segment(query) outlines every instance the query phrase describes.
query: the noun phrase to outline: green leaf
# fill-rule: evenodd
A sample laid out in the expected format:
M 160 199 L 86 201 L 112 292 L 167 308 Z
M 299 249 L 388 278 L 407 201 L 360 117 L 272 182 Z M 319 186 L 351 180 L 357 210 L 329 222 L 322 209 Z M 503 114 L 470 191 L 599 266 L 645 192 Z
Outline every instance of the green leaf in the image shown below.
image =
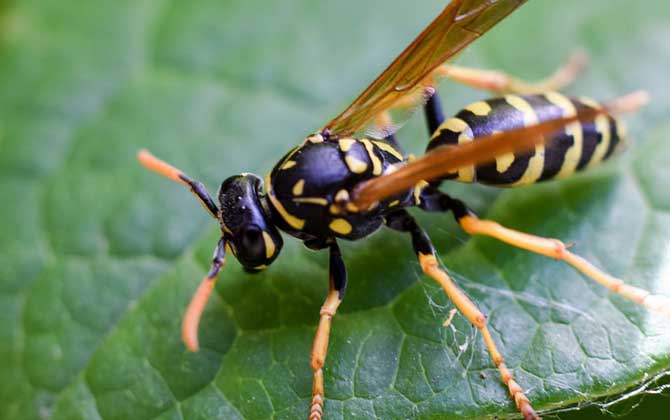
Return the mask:
M 445 1 L 421 0 L 411 4 L 399 0 L 170 2 L 160 0 L 100 2 L 4 0 L 0 4 L 0 219 L 0 419 L 111 419 L 304 419 L 312 386 L 308 353 L 327 284 L 327 258 L 288 238 L 280 259 L 263 275 L 246 275 L 234 261 L 226 267 L 200 327 L 202 351 L 190 355 L 179 340 L 179 324 L 186 304 L 207 267 L 218 229 L 183 188 L 141 168 L 134 159 L 137 149 L 144 146 L 206 183 L 212 193 L 223 178 L 242 171 L 267 172 L 283 153 L 342 109 L 444 6 Z M 664 1 L 531 1 L 461 56 L 461 64 L 501 68 L 530 79 L 545 76 L 574 49 L 584 47 L 592 57 L 591 67 L 568 92 L 608 99 L 638 88 L 650 89 L 655 101 L 629 120 L 635 144 L 625 156 L 574 179 L 505 192 L 479 186 L 449 185 L 447 191 L 467 201 L 478 212 L 517 229 L 576 242 L 575 251 L 611 273 L 657 293 L 670 295 L 670 194 L 665 181 L 670 176 L 667 76 L 670 7 Z M 367 240 L 342 245 L 351 284 L 335 322 L 325 374 L 328 419 L 394 419 L 507 418 L 516 414 L 478 334 L 459 314 L 450 328 L 440 326 L 454 305 L 420 272 L 406 236 L 382 231 Z M 538 409 L 560 408 L 618 394 L 669 368 L 670 327 L 667 321 L 609 292 L 560 263 L 484 239 L 469 239 L 447 215 L 417 215 L 434 239 L 446 268 L 485 312 L 506 360 Z M 449 113 L 484 95 L 447 82 L 441 89 Z M 422 154 L 427 139 L 421 115 L 398 134 L 411 152 Z

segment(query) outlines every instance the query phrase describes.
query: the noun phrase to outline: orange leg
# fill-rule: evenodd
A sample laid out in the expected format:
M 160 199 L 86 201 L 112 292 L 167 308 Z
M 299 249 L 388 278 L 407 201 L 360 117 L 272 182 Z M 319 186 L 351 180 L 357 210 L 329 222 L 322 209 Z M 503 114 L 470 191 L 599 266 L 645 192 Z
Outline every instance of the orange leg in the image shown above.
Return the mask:
M 572 82 L 586 65 L 587 57 L 583 52 L 577 52 L 570 56 L 564 65 L 547 78 L 537 82 L 527 82 L 500 71 L 469 68 L 451 65 L 440 66 L 434 73 L 435 76 L 446 77 L 466 85 L 498 94 L 512 93 L 523 94 L 529 94 L 560 90 Z
M 218 243 L 213 256 L 210 270 L 204 278 L 193 296 L 188 306 L 182 322 L 182 339 L 189 351 L 195 352 L 199 350 L 198 335 L 198 328 L 200 319 L 206 304 L 215 284 L 218 273 L 225 263 L 225 241 L 222 237 Z
M 484 235 L 493 237 L 516 247 L 564 261 L 572 266 L 588 277 L 616 293 L 626 297 L 654 312 L 670 317 L 670 298 L 652 294 L 648 291 L 625 283 L 621 280 L 603 272 L 581 257 L 570 252 L 564 243 L 556 239 L 539 237 L 510 229 L 490 220 L 481 220 L 471 213 L 458 219 L 459 223 L 466 232 L 472 235 Z
M 474 326 L 480 330 L 488 351 L 495 365 L 498 369 L 503 383 L 507 388 L 517 408 L 526 420 L 538 420 L 539 418 L 532 407 L 528 398 L 523 390 L 514 378 L 512 373 L 507 367 L 487 327 L 486 318 L 467 295 L 454 283 L 445 271 L 441 269 L 434 254 L 434 249 L 426 233 L 417 225 L 415 221 L 406 211 L 402 210 L 387 216 L 386 222 L 388 227 L 403 232 L 409 232 L 412 236 L 412 243 L 423 272 L 437 282 L 449 297 L 456 307 Z M 445 325 L 451 322 L 451 314 Z
M 564 261 L 575 268 L 586 276 L 616 293 L 626 297 L 654 312 L 670 317 L 670 298 L 663 296 L 652 294 L 648 291 L 625 283 L 620 279 L 614 277 L 600 270 L 583 258 L 569 251 L 567 246 L 561 241 L 557 239 L 540 237 L 507 228 L 493 221 L 480 219 L 466 207 L 464 203 L 445 194 L 433 187 L 427 187 L 422 191 L 420 207 L 427 211 L 447 212 L 452 211 L 457 221 L 466 232 L 472 235 L 484 235 L 492 237 L 519 248 Z
M 493 361 L 500 373 L 502 382 L 506 385 L 511 396 L 514 401 L 517 408 L 522 414 L 526 420 L 537 420 L 539 418 L 532 407 L 529 400 L 524 391 L 514 378 L 511 372 L 507 367 L 501 354 L 497 348 L 493 339 L 486 325 L 486 318 L 475 305 L 451 279 L 445 271 L 440 268 L 434 255 L 432 254 L 419 254 L 419 261 L 423 272 L 438 282 L 448 296 L 461 313 L 480 331 Z
M 346 287 L 346 271 L 341 256 L 339 248 L 334 241 L 330 246 L 330 290 L 320 311 L 320 319 L 315 336 L 311 353 L 311 367 L 313 371 L 313 380 L 312 395 L 309 413 L 308 420 L 321 420 L 323 417 L 323 408 L 325 395 L 323 379 L 323 368 L 327 355 L 332 319 L 336 312 L 342 300 L 343 294 Z

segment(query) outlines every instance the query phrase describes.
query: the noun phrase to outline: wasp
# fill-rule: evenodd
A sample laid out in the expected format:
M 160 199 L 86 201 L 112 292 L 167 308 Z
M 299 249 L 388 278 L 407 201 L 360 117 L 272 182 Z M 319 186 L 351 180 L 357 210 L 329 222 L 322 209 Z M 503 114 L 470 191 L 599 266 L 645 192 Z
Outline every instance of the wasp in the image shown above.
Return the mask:
M 227 252 L 232 253 L 247 272 L 258 272 L 266 268 L 281 254 L 283 232 L 303 242 L 309 249 L 329 251 L 329 291 L 322 306 L 311 353 L 313 384 L 308 420 L 323 419 L 325 398 L 323 372 L 332 320 L 343 300 L 347 284 L 347 273 L 337 240 L 357 240 L 369 236 L 383 226 L 409 234 L 422 271 L 439 284 L 461 314 L 479 330 L 492 359 L 519 412 L 527 419 L 539 419 L 525 392 L 507 366 L 487 326 L 485 316 L 439 264 L 431 240 L 406 209 L 415 207 L 428 212 L 452 213 L 458 223 L 468 234 L 491 236 L 516 247 L 564 261 L 594 281 L 654 311 L 670 316 L 670 299 L 639 289 L 607 274 L 574 253 L 561 240 L 539 237 L 507 228 L 493 221 L 481 219 L 462 201 L 439 190 L 443 181 L 476 182 L 502 187 L 519 187 L 542 181 L 564 178 L 614 156 L 626 142 L 625 128 L 612 114 L 634 110 L 646 102 L 646 94 L 640 91 L 604 104 L 585 98 L 567 97 L 557 91 L 575 77 L 584 61 L 578 55 L 543 82 L 529 83 L 501 72 L 460 67 L 448 63 L 458 53 L 523 4 L 526 0 L 452 0 L 409 46 L 343 112 L 282 157 L 265 179 L 247 172 L 224 179 L 214 200 L 201 183 L 142 149 L 137 156 L 144 166 L 188 187 L 210 215 L 219 222 L 221 233 L 209 270 L 194 295 L 182 320 L 182 339 L 189 350 L 198 351 L 198 323 Z M 435 86 L 444 77 L 496 94 L 495 98 L 470 104 L 451 118 L 444 117 Z M 419 158 L 406 156 L 394 133 L 416 108 L 423 107 L 430 136 L 425 155 Z

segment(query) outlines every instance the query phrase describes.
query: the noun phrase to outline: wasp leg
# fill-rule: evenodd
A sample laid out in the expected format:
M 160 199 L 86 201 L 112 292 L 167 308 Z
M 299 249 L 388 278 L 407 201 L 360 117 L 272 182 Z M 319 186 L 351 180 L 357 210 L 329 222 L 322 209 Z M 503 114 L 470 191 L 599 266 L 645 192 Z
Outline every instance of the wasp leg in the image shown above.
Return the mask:
M 312 396 L 308 420 L 321 420 L 323 415 L 324 394 L 323 373 L 323 367 L 326 359 L 332 319 L 336 312 L 342 300 L 346 287 L 347 275 L 346 270 L 339 247 L 334 240 L 329 247 L 330 256 L 329 261 L 329 292 L 320 311 L 320 319 L 315 336 L 311 353 L 311 367 L 313 371 L 313 381 Z
M 199 350 L 198 337 L 198 327 L 200 319 L 206 304 L 215 284 L 217 275 L 225 263 L 225 241 L 222 237 L 218 243 L 213 255 L 210 270 L 203 279 L 193 296 L 186 310 L 182 323 L 182 339 L 188 350 L 195 352 Z
M 434 188 L 428 186 L 422 195 L 421 206 L 426 211 L 453 211 L 457 221 L 468 234 L 475 235 L 484 235 L 492 237 L 516 247 L 563 261 L 569 264 L 586 276 L 616 293 L 628 298 L 654 312 L 670 317 L 670 298 L 653 294 L 646 290 L 626 284 L 623 280 L 614 277 L 602 271 L 583 258 L 569 251 L 567 246 L 558 239 L 541 237 L 510 229 L 503 226 L 493 221 L 479 219 L 462 201 L 454 199 Z
M 140 150 L 137 156 L 140 163 L 149 169 L 175 181 L 188 186 L 190 190 L 199 201 L 203 207 L 212 217 L 217 218 L 219 212 L 218 208 L 202 183 L 190 179 L 188 176 L 178 169 L 152 155 L 148 150 Z
M 399 210 L 387 215 L 386 225 L 395 230 L 411 234 L 413 248 L 418 257 L 423 272 L 439 283 L 456 307 L 481 333 L 493 361 L 500 373 L 502 381 L 508 388 L 509 392 L 517 407 L 526 420 L 535 420 L 539 419 L 523 390 L 515 380 L 511 372 L 507 367 L 488 329 L 485 316 L 455 283 L 451 279 L 445 271 L 441 269 L 435 256 L 434 248 L 427 234 L 405 210 Z
M 424 106 L 424 112 L 430 136 L 432 136 L 436 132 L 439 127 L 444 121 L 444 115 L 442 110 L 441 103 L 439 96 L 437 92 L 431 96 Z
M 582 71 L 586 64 L 587 58 L 583 52 L 576 52 L 569 57 L 565 64 L 544 80 L 533 82 L 527 82 L 500 71 L 469 68 L 451 65 L 443 65 L 436 70 L 436 75 L 449 78 L 466 85 L 498 94 L 510 93 L 529 94 L 560 90 L 574 81 L 578 74 Z

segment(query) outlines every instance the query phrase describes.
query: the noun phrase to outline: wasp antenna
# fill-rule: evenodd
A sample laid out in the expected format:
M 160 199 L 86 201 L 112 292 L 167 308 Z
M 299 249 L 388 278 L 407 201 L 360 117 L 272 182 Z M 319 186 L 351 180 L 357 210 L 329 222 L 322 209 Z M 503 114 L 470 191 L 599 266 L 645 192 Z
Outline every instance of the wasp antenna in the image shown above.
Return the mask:
M 144 148 L 138 151 L 137 157 L 141 164 L 147 168 L 172 180 L 187 186 L 198 200 L 206 211 L 208 211 L 213 218 L 218 218 L 219 211 L 218 208 L 202 183 L 195 181 L 190 178 L 180 170 L 156 157 Z
M 185 178 L 184 174 L 178 169 L 156 157 L 147 150 L 146 149 L 142 149 L 137 152 L 137 157 L 141 164 L 147 168 L 175 181 L 185 185 L 189 185 Z
M 198 334 L 198 327 L 204 309 L 214 287 L 218 273 L 225 263 L 224 255 L 225 249 L 225 242 L 222 237 L 218 244 L 214 254 L 210 270 L 200 283 L 187 308 L 182 323 L 182 340 L 189 351 L 196 352 L 199 350 Z

